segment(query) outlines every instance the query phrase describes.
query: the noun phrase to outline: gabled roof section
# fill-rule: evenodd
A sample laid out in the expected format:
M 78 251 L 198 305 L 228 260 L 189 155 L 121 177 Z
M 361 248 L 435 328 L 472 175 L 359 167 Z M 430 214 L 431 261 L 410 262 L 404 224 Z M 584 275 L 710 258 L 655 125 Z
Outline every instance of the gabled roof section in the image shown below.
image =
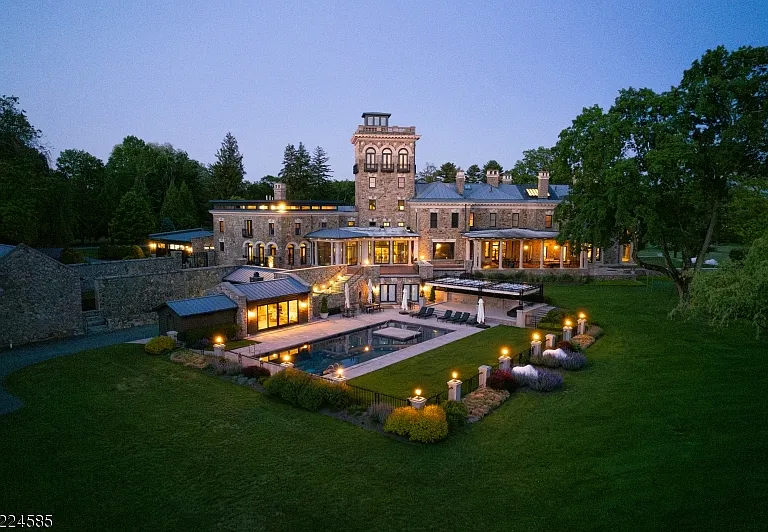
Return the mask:
M 2 257 L 14 250 L 17 246 L 10 245 L 0 244 L 0 257 Z
M 415 197 L 410 201 L 419 202 L 439 201 L 454 202 L 545 202 L 560 201 L 568 195 L 570 187 L 566 185 L 550 185 L 549 190 L 549 198 L 539 199 L 537 193 L 533 195 L 529 194 L 528 189 L 537 190 L 537 185 L 520 185 L 501 183 L 497 188 L 485 183 L 465 183 L 463 195 L 459 194 L 454 183 L 433 182 L 433 183 L 416 182 Z
M 433 182 L 431 183 L 417 183 L 415 200 L 460 200 L 464 198 L 457 192 L 455 184 L 439 182 Z
M 167 242 L 180 243 L 191 243 L 192 239 L 204 237 L 212 237 L 213 233 L 212 231 L 205 230 L 201 228 L 196 228 L 194 229 L 187 229 L 161 233 L 150 234 L 148 239 Z
M 310 292 L 310 287 L 290 275 L 283 278 L 243 284 L 231 285 L 233 291 L 242 294 L 250 302 L 271 299 L 275 299 L 306 294 Z
M 465 198 L 477 201 L 520 201 L 524 199 L 518 188 L 515 185 L 501 184 L 496 188 L 486 183 L 475 183 L 469 185 L 468 189 L 465 184 Z
M 263 281 L 275 279 L 276 273 L 279 273 L 279 270 L 264 268 L 253 266 L 243 266 L 238 268 L 223 278 L 223 281 L 234 283 L 250 283 L 252 277 L 258 274 L 262 279 Z
M 224 294 L 170 301 L 159 307 L 166 306 L 179 316 L 184 317 L 214 313 L 219 311 L 237 309 L 237 304 Z

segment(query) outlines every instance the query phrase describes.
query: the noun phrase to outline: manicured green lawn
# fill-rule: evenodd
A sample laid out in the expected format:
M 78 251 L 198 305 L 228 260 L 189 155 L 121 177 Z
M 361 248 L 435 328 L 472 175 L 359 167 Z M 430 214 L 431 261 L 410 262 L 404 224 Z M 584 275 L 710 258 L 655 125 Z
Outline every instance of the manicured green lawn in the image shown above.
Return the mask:
M 665 317 L 676 301 L 670 284 L 656 282 L 653 288 L 617 286 L 547 286 L 547 291 L 562 307 L 584 307 L 604 328 L 607 335 L 588 350 L 590 365 L 583 371 L 565 374 L 565 390 L 551 394 L 519 393 L 481 422 L 439 444 L 430 446 L 405 443 L 277 402 L 252 391 L 143 353 L 140 346 L 126 345 L 51 360 L 10 375 L 5 385 L 27 403 L 23 409 L 0 418 L 0 499 L 4 513 L 50 513 L 60 530 L 484 530 L 764 530 L 768 517 L 768 372 L 765 342 L 757 342 L 748 326 L 715 332 L 702 323 Z
M 429 397 L 447 389 L 447 382 L 451 377 L 451 371 L 457 371 L 460 377 L 477 374 L 479 365 L 497 365 L 501 347 L 507 347 L 511 356 L 515 355 L 530 345 L 530 331 L 513 327 L 499 326 L 478 333 L 374 372 L 349 380 L 353 384 L 403 398 L 412 396 L 416 388 L 422 389 L 422 395 Z
M 243 339 L 241 340 L 234 340 L 226 342 L 226 350 L 232 350 L 241 348 L 260 343 L 253 340 Z

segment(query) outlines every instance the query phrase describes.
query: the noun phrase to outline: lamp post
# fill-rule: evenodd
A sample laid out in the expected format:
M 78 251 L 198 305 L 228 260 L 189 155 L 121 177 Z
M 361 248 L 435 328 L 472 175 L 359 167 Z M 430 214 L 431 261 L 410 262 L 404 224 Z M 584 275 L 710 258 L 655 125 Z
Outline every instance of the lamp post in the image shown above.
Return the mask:
M 573 329 L 571 320 L 565 320 L 563 330 L 563 340 L 566 341 L 570 341 L 572 337 L 572 329 Z
M 462 381 L 458 379 L 458 373 L 454 371 L 452 374 L 452 379 L 447 382 L 449 390 L 448 395 L 448 400 L 453 401 L 461 401 L 461 387 Z
M 224 357 L 224 351 L 225 345 L 223 336 L 216 336 L 214 339 L 213 349 L 214 347 L 214 355 L 218 357 Z
M 581 335 L 585 334 L 586 326 L 586 314 L 582 312 L 580 312 L 578 316 L 577 325 L 577 335 Z
M 411 404 L 411 406 L 417 410 L 421 409 L 425 406 L 426 402 L 426 398 L 421 396 L 422 390 L 417 388 L 414 396 L 408 399 Z
M 532 336 L 531 347 L 531 355 L 536 356 L 541 354 L 541 349 L 542 345 L 541 338 L 540 334 L 538 332 L 534 332 Z
M 499 369 L 503 371 L 509 371 L 511 366 L 511 359 L 509 355 L 509 349 L 506 347 L 502 347 L 500 353 L 501 351 L 501 356 L 498 358 L 499 362 Z

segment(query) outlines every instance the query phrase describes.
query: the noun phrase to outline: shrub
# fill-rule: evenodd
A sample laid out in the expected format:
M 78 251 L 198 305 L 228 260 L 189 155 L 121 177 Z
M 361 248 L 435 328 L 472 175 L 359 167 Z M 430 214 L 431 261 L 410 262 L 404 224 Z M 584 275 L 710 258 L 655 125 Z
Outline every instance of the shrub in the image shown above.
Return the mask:
M 394 409 L 391 405 L 384 403 L 374 403 L 369 406 L 367 410 L 367 414 L 371 419 L 373 421 L 379 424 L 384 424 L 388 418 L 392 413 Z
M 497 390 L 504 390 L 512 392 L 518 387 L 514 376 L 510 371 L 494 370 L 488 380 L 487 386 Z
M 555 349 L 562 349 L 565 351 L 572 351 L 573 347 L 571 341 L 561 340 L 555 345 Z
M 266 368 L 256 365 L 250 366 L 244 366 L 242 369 L 242 373 L 245 377 L 250 378 L 268 377 L 271 376 L 270 371 Z
M 347 389 L 344 385 L 329 382 L 323 379 L 313 377 L 298 370 L 289 368 L 268 378 L 262 382 L 268 394 L 279 397 L 288 402 L 310 410 L 317 410 L 326 405 L 334 409 L 343 409 L 351 405 L 354 401 Z
M 323 383 L 318 379 L 311 379 L 306 385 L 302 386 L 298 393 L 298 405 L 310 411 L 316 411 L 320 409 L 325 401 L 325 391 Z
M 563 378 L 561 374 L 556 372 L 542 369 L 537 369 L 538 376 L 529 382 L 531 389 L 542 392 L 548 392 L 562 387 L 563 383 Z
M 729 258 L 733 261 L 743 261 L 746 256 L 746 252 L 744 249 L 740 248 L 735 248 L 730 250 L 729 254 Z
M 539 322 L 539 326 L 543 328 L 555 329 L 559 329 L 562 327 L 565 320 L 570 315 L 568 310 L 556 308 L 549 311 Z
M 587 361 L 586 356 L 581 353 L 573 353 L 566 358 L 560 361 L 560 365 L 563 369 L 568 370 L 577 370 L 581 369 L 586 365 Z
M 464 403 L 457 401 L 447 401 L 440 406 L 444 409 L 449 431 L 453 432 L 461 428 L 467 424 L 467 419 L 469 412 L 468 408 Z
M 408 436 L 412 427 L 415 423 L 419 415 L 419 411 L 410 406 L 395 408 L 386 420 L 384 427 L 384 431 L 404 436 Z
M 329 312 L 328 305 L 328 300 L 326 296 L 323 296 L 321 300 L 320 311 L 322 313 L 327 313 Z
M 226 375 L 230 376 L 242 373 L 242 366 L 238 362 L 229 360 L 224 357 L 216 357 L 211 365 L 211 366 L 215 375 Z
M 553 356 L 548 355 L 544 355 L 543 352 L 539 354 L 532 354 L 529 359 L 530 364 L 538 366 L 543 366 L 551 368 L 556 368 L 561 366 L 561 360 Z
M 571 342 L 571 352 L 581 352 L 588 347 L 594 343 L 595 339 L 588 335 L 584 334 L 582 335 L 578 335 L 574 337 Z
M 429 291 L 429 295 L 428 298 L 429 302 L 434 303 L 436 300 L 435 287 L 433 286 L 431 286 Z
M 70 248 L 64 248 L 61 253 L 60 262 L 67 264 L 72 264 L 83 263 L 84 259 L 83 255 L 79 252 Z
M 238 325 L 231 323 L 223 324 L 211 326 L 194 328 L 179 333 L 179 339 L 188 345 L 193 346 L 200 345 L 201 340 L 207 340 L 212 343 L 213 338 L 217 336 L 221 336 L 228 339 L 234 339 L 238 331 Z
M 146 257 L 141 247 L 137 245 L 132 245 L 134 246 L 130 246 L 130 250 L 128 254 L 125 258 L 128 259 L 142 259 Z
M 144 347 L 145 352 L 155 355 L 159 355 L 167 353 L 175 349 L 176 347 L 176 342 L 168 336 L 159 336 L 150 340 Z
M 585 333 L 595 339 L 602 337 L 604 333 L 602 328 L 601 328 L 595 324 L 593 324 L 588 327 Z

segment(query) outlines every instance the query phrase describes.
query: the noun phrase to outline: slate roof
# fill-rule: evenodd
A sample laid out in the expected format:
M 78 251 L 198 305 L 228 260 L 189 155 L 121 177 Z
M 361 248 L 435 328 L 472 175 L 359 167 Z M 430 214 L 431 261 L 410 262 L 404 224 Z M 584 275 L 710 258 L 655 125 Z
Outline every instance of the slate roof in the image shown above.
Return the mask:
M 214 295 L 166 302 L 165 304 L 178 315 L 182 317 L 186 317 L 196 315 L 208 314 L 224 310 L 237 309 L 237 304 L 225 295 Z
M 248 302 L 271 299 L 283 298 L 289 296 L 306 294 L 310 292 L 310 288 L 290 275 L 283 278 L 236 285 L 231 285 L 234 291 L 238 292 L 245 296 Z
M 262 280 L 274 280 L 276 271 L 274 269 L 255 267 L 257 266 L 243 266 L 238 268 L 223 278 L 223 281 L 235 283 L 251 283 L 251 277 L 258 273 L 261 276 Z
M 9 253 L 14 250 L 16 246 L 1 244 L 0 245 L 0 257 L 1 257 Z
M 549 198 L 543 199 L 529 196 L 526 190 L 530 188 L 537 188 L 537 185 L 518 185 L 501 183 L 497 188 L 485 183 L 476 183 L 466 184 L 464 188 L 464 194 L 460 195 L 456 190 L 455 183 L 445 183 L 441 182 L 425 183 L 416 182 L 416 195 L 410 201 L 426 201 L 485 202 L 558 202 L 568 195 L 570 187 L 566 185 L 549 185 Z
M 193 229 L 187 229 L 161 233 L 150 234 L 148 239 L 167 242 L 178 243 L 186 243 L 191 244 L 192 238 L 208 237 L 212 237 L 213 233 L 212 231 L 208 231 L 201 228 L 197 228 Z
M 419 237 L 418 232 L 410 231 L 403 227 L 386 227 L 382 228 L 376 227 L 345 227 L 336 229 L 321 229 L 307 234 L 306 238 L 335 239 L 364 238 L 392 238 Z

